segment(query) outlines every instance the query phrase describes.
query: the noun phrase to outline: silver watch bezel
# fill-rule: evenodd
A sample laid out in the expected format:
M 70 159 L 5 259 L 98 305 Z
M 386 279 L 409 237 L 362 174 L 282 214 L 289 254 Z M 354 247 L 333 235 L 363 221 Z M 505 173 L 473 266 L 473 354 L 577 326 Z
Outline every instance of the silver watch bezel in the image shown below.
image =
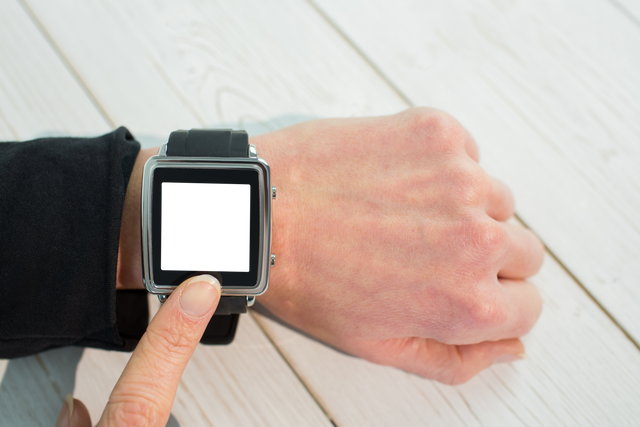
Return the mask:
M 141 228 L 143 275 L 144 285 L 148 292 L 157 295 L 167 295 L 172 293 L 174 286 L 159 285 L 154 282 L 152 263 L 153 249 L 151 228 L 152 220 L 152 191 L 153 173 L 158 168 L 228 169 L 249 169 L 258 171 L 260 213 L 261 225 L 258 261 L 257 281 L 256 286 L 251 288 L 244 287 L 222 286 L 222 296 L 255 296 L 263 294 L 267 289 L 269 280 L 271 237 L 271 194 L 270 169 L 268 164 L 265 160 L 258 157 L 255 146 L 249 145 L 249 157 L 245 158 L 191 157 L 166 157 L 166 144 L 161 146 L 157 155 L 148 159 L 143 169 L 141 201 Z

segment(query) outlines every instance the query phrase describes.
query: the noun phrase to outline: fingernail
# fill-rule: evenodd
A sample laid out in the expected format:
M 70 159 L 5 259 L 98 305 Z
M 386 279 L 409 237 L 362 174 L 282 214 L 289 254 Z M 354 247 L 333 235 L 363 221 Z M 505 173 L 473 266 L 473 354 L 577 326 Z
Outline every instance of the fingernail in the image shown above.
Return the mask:
M 521 353 L 517 354 L 512 354 L 504 355 L 494 360 L 494 363 L 508 363 L 520 360 L 526 359 L 527 357 L 528 356 L 524 353 Z
M 73 413 L 73 398 L 71 393 L 69 393 L 66 398 L 55 425 L 57 427 L 69 427 L 71 418 Z
M 192 278 L 183 291 L 180 299 L 182 310 L 188 315 L 192 317 L 201 317 L 210 311 L 220 295 L 220 284 L 217 279 L 210 275 L 203 275 Z

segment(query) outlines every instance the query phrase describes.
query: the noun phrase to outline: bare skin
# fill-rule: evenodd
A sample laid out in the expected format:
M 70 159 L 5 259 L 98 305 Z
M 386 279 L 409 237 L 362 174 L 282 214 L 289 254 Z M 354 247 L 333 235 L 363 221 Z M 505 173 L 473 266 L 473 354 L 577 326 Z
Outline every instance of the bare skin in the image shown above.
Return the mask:
M 541 300 L 536 288 L 523 279 L 538 272 L 543 260 L 543 245 L 528 229 L 503 222 L 514 214 L 513 197 L 505 185 L 487 175 L 478 164 L 478 150 L 471 136 L 455 119 L 437 110 L 416 108 L 392 116 L 311 121 L 250 139 L 272 168 L 272 183 L 278 187 L 278 199 L 273 202 L 273 253 L 277 253 L 277 265 L 273 268 L 268 292 L 258 301 L 282 320 L 340 349 L 373 362 L 393 366 L 449 384 L 460 384 L 495 362 L 519 359 L 525 350 L 518 338 L 530 330 L 541 312 Z M 140 151 L 127 191 L 122 225 L 117 287 L 141 287 L 139 208 L 141 171 L 146 159 L 158 151 L 154 149 Z

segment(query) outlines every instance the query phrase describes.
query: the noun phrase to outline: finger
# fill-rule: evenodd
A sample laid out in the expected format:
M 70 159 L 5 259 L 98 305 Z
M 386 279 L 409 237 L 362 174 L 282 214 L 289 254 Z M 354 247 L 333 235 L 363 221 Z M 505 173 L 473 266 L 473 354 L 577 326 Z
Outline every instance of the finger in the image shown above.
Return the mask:
M 478 332 L 479 339 L 495 341 L 504 339 L 517 338 L 522 336 L 529 332 L 541 314 L 542 308 L 542 299 L 538 290 L 533 284 L 523 280 L 517 280 L 499 279 L 501 299 L 496 305 L 497 309 L 494 318 L 487 319 L 487 323 L 483 325 L 478 325 L 484 330 Z
M 468 155 L 476 162 L 479 162 L 479 150 L 477 145 L 475 141 L 471 135 L 469 135 L 465 142 L 465 150 Z
M 393 366 L 418 375 L 452 385 L 462 384 L 470 379 L 478 373 L 495 363 L 515 361 L 525 358 L 523 343 L 518 339 L 512 339 L 468 345 L 447 345 L 432 339 L 412 337 L 375 342 L 366 349 L 366 353 L 363 357 L 380 364 Z
M 89 413 L 85 405 L 81 401 L 74 399 L 71 394 L 68 394 L 56 422 L 56 427 L 91 427 L 92 425 Z
M 485 207 L 485 213 L 496 221 L 505 221 L 514 215 L 514 199 L 512 194 L 508 187 L 501 181 L 492 177 L 489 177 L 491 188 Z
M 139 422 L 145 425 L 165 425 L 170 416 L 170 412 L 180 379 L 217 306 L 220 296 L 220 283 L 209 274 L 192 278 L 178 287 L 168 299 L 155 316 L 140 341 L 112 393 L 99 425 L 135 425 Z
M 531 231 L 517 224 L 501 223 L 506 229 L 508 238 L 507 247 L 505 251 L 502 266 L 498 273 L 498 277 L 513 279 L 519 279 L 528 277 L 538 272 L 542 264 L 544 257 L 544 246 L 538 237 Z

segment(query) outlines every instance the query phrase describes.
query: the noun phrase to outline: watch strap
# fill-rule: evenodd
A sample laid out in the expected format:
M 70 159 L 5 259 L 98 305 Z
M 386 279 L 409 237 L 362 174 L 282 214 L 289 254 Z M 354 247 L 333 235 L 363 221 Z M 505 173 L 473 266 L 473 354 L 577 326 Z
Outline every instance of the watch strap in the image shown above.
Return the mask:
M 209 345 L 222 345 L 231 343 L 234 339 L 239 319 L 239 314 L 230 314 L 228 315 L 214 315 L 208 325 L 200 341 L 201 343 Z
M 249 156 L 249 141 L 247 132 L 228 129 L 193 129 L 189 130 L 180 130 L 172 132 L 167 143 L 166 155 L 173 157 L 238 157 L 245 158 Z M 239 313 L 247 313 L 247 300 L 245 296 L 225 296 L 220 298 L 219 304 L 214 315 L 210 321 L 201 340 L 202 344 L 227 344 L 233 341 L 239 320 Z
M 220 298 L 220 301 L 214 315 L 227 315 L 232 314 L 247 313 L 247 300 L 245 296 L 225 296 Z
M 167 146 L 167 156 L 206 157 L 248 157 L 249 147 L 248 135 L 246 131 L 236 131 L 229 129 L 216 130 L 198 129 L 193 129 L 189 130 L 180 130 L 171 132 Z

